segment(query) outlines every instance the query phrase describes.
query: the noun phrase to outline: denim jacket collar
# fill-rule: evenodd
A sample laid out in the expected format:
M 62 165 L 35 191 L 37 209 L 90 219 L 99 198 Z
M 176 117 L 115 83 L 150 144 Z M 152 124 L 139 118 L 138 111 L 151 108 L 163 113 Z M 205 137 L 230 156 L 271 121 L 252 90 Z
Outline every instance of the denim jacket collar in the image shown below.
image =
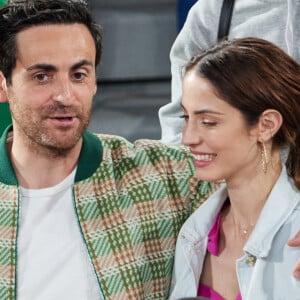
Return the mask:
M 299 192 L 294 185 L 291 178 L 288 177 L 285 166 L 283 166 L 282 171 L 267 200 L 253 231 L 248 240 L 244 248 L 245 253 L 262 258 L 267 257 L 270 251 L 273 240 L 280 227 L 286 220 L 298 204 L 299 200 Z M 218 213 L 222 207 L 223 204 L 228 196 L 226 186 L 224 183 L 213 195 L 209 197 L 205 203 L 201 205 L 201 208 L 195 211 L 191 217 L 187 220 L 182 229 L 180 235 L 182 237 L 188 242 L 189 247 L 195 247 L 204 240 L 206 239 L 208 234 L 214 223 Z

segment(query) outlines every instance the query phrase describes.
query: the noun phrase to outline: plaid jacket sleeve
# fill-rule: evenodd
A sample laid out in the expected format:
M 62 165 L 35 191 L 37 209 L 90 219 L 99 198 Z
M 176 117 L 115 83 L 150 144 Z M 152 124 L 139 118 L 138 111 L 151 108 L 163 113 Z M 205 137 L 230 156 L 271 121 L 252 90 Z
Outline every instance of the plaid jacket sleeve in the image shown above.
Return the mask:
M 167 299 L 172 271 L 174 253 L 177 235 L 181 226 L 189 215 L 205 198 L 210 189 L 209 185 L 197 182 L 193 176 L 194 168 L 190 156 L 184 147 L 167 146 L 155 141 L 143 140 L 131 144 L 121 138 L 101 135 L 103 150 L 103 161 L 93 176 L 76 184 L 74 189 L 75 203 L 81 228 L 102 292 L 106 299 L 135 299 Z

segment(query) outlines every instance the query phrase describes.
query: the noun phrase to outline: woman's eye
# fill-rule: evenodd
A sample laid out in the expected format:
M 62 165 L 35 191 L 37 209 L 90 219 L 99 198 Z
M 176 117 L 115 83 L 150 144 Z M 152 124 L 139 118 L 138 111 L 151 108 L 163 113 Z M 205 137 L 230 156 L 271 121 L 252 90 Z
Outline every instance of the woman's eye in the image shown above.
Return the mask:
M 202 120 L 202 124 L 208 127 L 212 127 L 217 125 L 217 122 L 205 120 Z
M 186 114 L 182 115 L 179 117 L 183 119 L 186 121 L 189 119 L 188 115 L 184 115 Z

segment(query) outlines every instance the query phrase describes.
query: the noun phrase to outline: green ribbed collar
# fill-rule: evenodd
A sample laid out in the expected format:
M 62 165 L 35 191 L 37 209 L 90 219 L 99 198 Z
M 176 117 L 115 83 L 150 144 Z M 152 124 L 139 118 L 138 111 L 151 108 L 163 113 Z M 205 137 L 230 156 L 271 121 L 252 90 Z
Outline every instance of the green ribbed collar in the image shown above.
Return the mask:
M 102 160 L 103 148 L 100 140 L 97 136 L 87 131 L 83 135 L 83 144 L 79 158 L 78 163 L 75 181 L 80 181 L 85 179 L 91 176 L 99 166 Z M 18 185 L 17 179 L 15 173 L 8 155 L 6 145 L 6 141 L 8 133 L 12 130 L 11 124 L 3 133 L 0 139 L 0 181 L 8 185 Z
M 102 161 L 103 149 L 102 144 L 99 138 L 90 132 L 86 131 L 83 135 L 83 144 L 79 158 L 77 170 L 75 180 L 75 182 L 83 180 L 91 176 L 96 170 L 99 166 Z

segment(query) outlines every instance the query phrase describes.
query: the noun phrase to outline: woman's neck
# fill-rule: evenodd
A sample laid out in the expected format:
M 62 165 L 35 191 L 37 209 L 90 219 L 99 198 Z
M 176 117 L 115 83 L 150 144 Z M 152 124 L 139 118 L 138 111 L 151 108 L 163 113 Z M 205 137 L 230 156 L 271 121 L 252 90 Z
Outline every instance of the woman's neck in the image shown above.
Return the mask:
M 232 224 L 236 229 L 236 232 L 239 232 L 247 234 L 253 229 L 272 189 L 281 173 L 282 165 L 280 161 L 280 154 L 279 151 L 273 155 L 272 160 L 269 165 L 266 174 L 261 170 L 254 176 L 251 178 L 239 178 L 233 182 L 227 182 L 228 198 L 229 196 L 230 205 L 224 213 L 224 217 L 229 221 L 231 220 Z

